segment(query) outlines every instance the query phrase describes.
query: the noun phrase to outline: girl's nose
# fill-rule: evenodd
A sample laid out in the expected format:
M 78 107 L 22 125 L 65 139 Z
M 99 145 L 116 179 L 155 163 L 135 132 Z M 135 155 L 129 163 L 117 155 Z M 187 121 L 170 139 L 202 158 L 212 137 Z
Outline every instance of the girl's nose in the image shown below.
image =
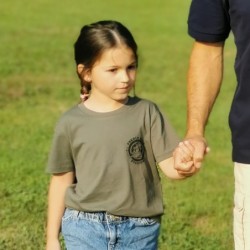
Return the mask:
M 123 71 L 125 72 L 122 72 L 122 78 L 121 76 L 122 82 L 128 83 L 126 82 L 129 82 L 129 78 L 130 80 L 129 75 L 127 71 Z

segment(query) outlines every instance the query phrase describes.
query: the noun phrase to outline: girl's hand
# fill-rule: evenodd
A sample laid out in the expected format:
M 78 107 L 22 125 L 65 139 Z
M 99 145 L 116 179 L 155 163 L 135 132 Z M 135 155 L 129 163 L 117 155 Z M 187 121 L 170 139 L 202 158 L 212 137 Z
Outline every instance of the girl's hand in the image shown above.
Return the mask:
M 61 246 L 59 240 L 57 239 L 53 240 L 48 240 L 46 246 L 46 250 L 61 250 Z

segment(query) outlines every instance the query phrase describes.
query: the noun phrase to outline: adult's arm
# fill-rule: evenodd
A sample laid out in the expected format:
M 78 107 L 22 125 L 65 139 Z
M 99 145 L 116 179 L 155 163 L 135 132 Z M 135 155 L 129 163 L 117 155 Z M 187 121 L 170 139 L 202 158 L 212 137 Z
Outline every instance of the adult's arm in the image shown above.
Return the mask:
M 64 199 L 66 188 L 74 182 L 74 172 L 68 172 L 66 173 L 52 175 L 49 188 L 48 203 L 48 207 L 47 230 L 47 239 L 46 250 L 60 250 L 59 237 L 60 230 L 61 226 L 61 221 L 65 208 L 65 203 Z
M 204 137 L 206 124 L 215 101 L 219 93 L 223 75 L 223 58 L 224 42 L 214 43 L 205 43 L 195 41 L 191 54 L 188 73 L 187 98 L 187 129 L 185 139 L 189 141 L 193 146 L 195 148 L 193 158 L 195 167 L 200 168 L 204 156 L 208 149 L 206 141 Z M 176 154 L 175 159 L 175 168 L 180 171 L 188 172 L 188 170 L 181 167 L 181 158 L 179 154 Z

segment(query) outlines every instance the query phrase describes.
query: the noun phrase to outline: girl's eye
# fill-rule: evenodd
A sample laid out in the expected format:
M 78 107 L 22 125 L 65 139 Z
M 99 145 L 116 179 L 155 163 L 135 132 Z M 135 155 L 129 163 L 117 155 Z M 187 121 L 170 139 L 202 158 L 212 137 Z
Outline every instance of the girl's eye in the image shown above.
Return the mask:
M 128 70 L 136 70 L 137 66 L 136 68 L 136 65 L 130 65 L 128 68 Z
M 117 71 L 117 69 L 116 68 L 113 68 L 108 70 L 109 72 L 113 72 L 113 73 Z

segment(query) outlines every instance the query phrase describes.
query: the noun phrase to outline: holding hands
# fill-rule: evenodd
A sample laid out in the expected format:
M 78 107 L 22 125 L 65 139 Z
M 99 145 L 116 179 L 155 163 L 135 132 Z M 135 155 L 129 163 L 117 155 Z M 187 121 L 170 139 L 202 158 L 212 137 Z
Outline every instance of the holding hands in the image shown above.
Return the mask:
M 196 136 L 196 137 L 189 138 L 179 143 L 178 147 L 175 150 L 173 155 L 174 157 L 174 166 L 178 173 L 183 176 L 188 177 L 193 175 L 199 171 L 201 167 L 201 164 L 205 156 L 209 151 L 209 148 L 204 138 L 200 136 Z

